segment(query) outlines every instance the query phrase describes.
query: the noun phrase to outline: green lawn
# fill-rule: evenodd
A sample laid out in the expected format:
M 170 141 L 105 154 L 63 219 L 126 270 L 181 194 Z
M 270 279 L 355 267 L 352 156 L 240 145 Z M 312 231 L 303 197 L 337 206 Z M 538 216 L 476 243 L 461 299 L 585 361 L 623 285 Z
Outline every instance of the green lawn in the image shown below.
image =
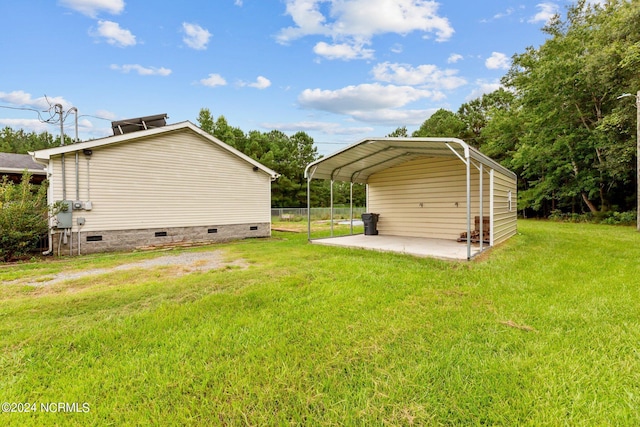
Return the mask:
M 170 267 L 117 272 L 48 286 L 0 285 L 0 402 L 36 402 L 36 413 L 0 413 L 0 425 L 454 425 L 640 425 L 640 235 L 634 228 L 527 221 L 519 221 L 519 235 L 475 261 L 459 263 L 307 244 L 306 233 L 275 232 L 272 239 L 260 239 L 192 249 L 196 251 L 222 250 L 228 260 L 243 259 L 248 266 L 177 276 Z M 0 267 L 0 280 L 48 277 L 60 271 L 101 268 L 164 255 L 168 252 L 101 255 Z M 76 403 L 79 412 L 42 412 L 41 403 Z

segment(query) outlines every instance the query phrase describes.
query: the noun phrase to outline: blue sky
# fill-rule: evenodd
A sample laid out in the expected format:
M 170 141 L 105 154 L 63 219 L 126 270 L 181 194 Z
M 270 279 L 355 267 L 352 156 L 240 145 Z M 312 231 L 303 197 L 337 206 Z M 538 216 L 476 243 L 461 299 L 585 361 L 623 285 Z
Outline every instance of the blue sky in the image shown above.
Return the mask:
M 456 111 L 461 104 L 499 87 L 499 80 L 507 71 L 512 55 L 544 42 L 543 26 L 556 11 L 564 16 L 569 1 L 456 0 L 450 1 L 400 0 L 190 0 L 179 2 L 161 2 L 110 0 L 0 0 L 0 14 L 4 19 L 0 29 L 3 57 L 0 67 L 0 126 L 59 134 L 59 126 L 41 122 L 36 109 L 43 119 L 49 118 L 49 104 L 61 103 L 65 109 L 78 108 L 81 140 L 111 135 L 110 121 L 164 113 L 169 114 L 169 124 L 190 119 L 195 124 L 200 108 L 208 108 L 214 116 L 224 115 L 230 124 L 245 131 L 277 129 L 289 134 L 304 130 L 315 139 L 320 153 L 326 154 L 366 137 L 383 136 L 404 125 L 411 133 L 439 107 Z M 72 115 L 65 123 L 65 132 L 73 133 Z

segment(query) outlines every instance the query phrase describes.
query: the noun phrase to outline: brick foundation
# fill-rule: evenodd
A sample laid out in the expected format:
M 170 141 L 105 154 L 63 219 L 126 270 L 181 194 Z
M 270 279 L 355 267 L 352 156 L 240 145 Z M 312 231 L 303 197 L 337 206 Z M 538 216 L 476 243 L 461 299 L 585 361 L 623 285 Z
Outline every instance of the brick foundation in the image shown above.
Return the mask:
M 81 254 L 130 250 L 148 246 L 196 242 L 222 242 L 254 237 L 269 237 L 271 233 L 271 223 L 251 223 L 249 224 L 217 225 L 198 227 L 184 227 L 126 230 L 119 230 L 80 232 L 80 248 Z M 78 233 L 74 232 L 72 238 L 67 236 L 67 242 L 59 245 L 60 234 L 56 232 L 53 236 L 53 254 L 58 255 L 59 246 L 61 255 L 70 255 L 70 250 L 73 255 L 78 254 Z

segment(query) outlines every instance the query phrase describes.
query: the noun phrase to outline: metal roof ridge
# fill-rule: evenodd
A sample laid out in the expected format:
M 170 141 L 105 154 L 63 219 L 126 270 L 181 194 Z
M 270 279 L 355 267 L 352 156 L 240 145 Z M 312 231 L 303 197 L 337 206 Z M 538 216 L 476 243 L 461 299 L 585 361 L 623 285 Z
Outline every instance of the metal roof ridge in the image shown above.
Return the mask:
M 280 176 L 277 172 L 265 166 L 224 142 L 204 131 L 188 120 L 151 129 L 128 133 L 120 135 L 115 135 L 93 140 L 85 141 L 67 145 L 41 150 L 34 151 L 29 153 L 35 161 L 42 160 L 47 160 L 55 155 L 99 147 L 131 141 L 144 138 L 155 135 L 185 129 L 189 129 L 193 131 L 197 134 L 204 137 L 221 148 L 257 167 L 269 175 L 275 180 Z

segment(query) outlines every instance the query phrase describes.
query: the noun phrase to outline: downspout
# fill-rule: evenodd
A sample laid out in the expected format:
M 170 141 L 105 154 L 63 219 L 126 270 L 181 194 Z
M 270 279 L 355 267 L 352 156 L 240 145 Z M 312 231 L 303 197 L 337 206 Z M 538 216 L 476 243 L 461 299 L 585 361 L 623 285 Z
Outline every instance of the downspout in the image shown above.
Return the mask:
M 91 152 L 90 151 L 85 150 L 85 155 L 87 162 L 87 200 L 91 202 L 90 187 L 90 162 L 91 154 L 87 154 L 87 152 Z
M 66 186 L 66 176 L 65 157 L 65 153 L 62 153 L 61 156 L 62 187 L 63 193 L 63 201 L 67 201 Z M 56 104 L 56 109 L 58 109 L 60 125 L 60 146 L 64 146 L 64 129 L 63 110 L 63 106 L 60 104 Z M 68 229 L 65 228 L 62 234 L 59 238 L 58 251 L 58 256 L 60 256 L 60 249 L 62 240 L 64 239 L 66 245 L 67 235 Z M 67 204 L 67 208 L 70 209 L 73 208 Z M 71 245 L 70 250 L 71 252 Z
M 76 149 L 75 154 L 75 201 L 80 201 L 79 186 L 79 153 Z M 78 111 L 76 107 L 72 107 L 69 111 L 74 111 L 75 117 L 75 138 L 74 143 L 78 143 L 79 139 L 78 134 Z M 81 237 L 80 226 L 78 226 L 77 235 L 76 233 L 78 247 L 77 254 L 79 256 L 81 255 L 80 248 L 80 241 Z M 72 243 L 71 245 L 70 252 L 72 249 Z M 73 228 L 73 222 L 72 225 Z
M 75 182 L 76 192 L 75 201 L 80 200 L 79 191 L 79 152 L 75 150 Z M 77 108 L 73 107 L 68 112 L 74 111 L 75 115 L 75 138 L 74 143 L 78 143 L 78 115 Z

